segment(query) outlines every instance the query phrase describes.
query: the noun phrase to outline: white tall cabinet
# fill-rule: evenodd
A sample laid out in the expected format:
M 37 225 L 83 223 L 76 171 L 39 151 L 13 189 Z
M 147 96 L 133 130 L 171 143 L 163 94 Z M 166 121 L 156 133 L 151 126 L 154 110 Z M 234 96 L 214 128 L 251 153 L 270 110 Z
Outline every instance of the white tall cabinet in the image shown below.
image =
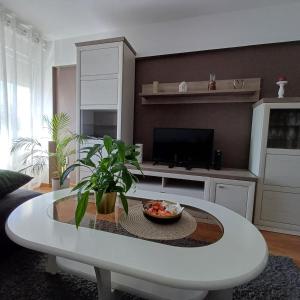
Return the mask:
M 85 42 L 76 43 L 77 51 L 77 72 L 76 93 L 77 97 L 76 104 L 76 123 L 77 133 L 83 134 L 92 138 L 86 142 L 89 145 L 99 141 L 104 135 L 109 135 L 114 138 L 121 139 L 127 143 L 132 143 L 133 135 L 134 101 L 135 52 L 131 45 L 124 37 Z M 79 178 L 86 176 L 81 169 Z M 78 156 L 80 155 L 78 150 Z
M 258 181 L 256 193 L 255 214 L 255 224 L 262 229 L 293 234 L 300 235 L 300 98 L 288 98 L 276 99 L 263 99 L 254 105 L 251 141 L 249 168 L 251 172 L 258 176 Z

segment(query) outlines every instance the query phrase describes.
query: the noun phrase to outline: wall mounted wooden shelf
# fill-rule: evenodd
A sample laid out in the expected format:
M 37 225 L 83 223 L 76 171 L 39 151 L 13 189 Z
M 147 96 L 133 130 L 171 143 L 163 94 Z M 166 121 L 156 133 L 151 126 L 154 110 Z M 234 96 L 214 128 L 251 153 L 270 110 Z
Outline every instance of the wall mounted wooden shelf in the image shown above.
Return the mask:
M 251 78 L 249 79 L 244 79 L 244 88 L 235 89 L 233 85 L 233 80 L 217 80 L 216 83 L 217 89 L 210 91 L 207 89 L 208 83 L 207 81 L 187 82 L 188 90 L 187 92 L 178 92 L 178 88 L 179 82 L 175 83 L 159 83 L 159 90 L 157 93 L 153 93 L 153 84 L 146 84 L 142 85 L 142 91 L 139 95 L 142 99 L 142 104 L 177 104 L 200 103 L 229 103 L 240 102 L 249 103 L 258 101 L 260 97 L 261 78 Z

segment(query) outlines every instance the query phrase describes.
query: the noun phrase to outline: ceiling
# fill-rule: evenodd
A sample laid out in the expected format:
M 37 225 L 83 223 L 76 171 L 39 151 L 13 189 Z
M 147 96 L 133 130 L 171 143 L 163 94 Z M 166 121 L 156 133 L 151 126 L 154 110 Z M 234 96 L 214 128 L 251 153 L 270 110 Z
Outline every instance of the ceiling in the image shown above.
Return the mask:
M 120 29 L 124 27 L 138 26 L 153 23 L 182 19 L 186 18 L 219 13 L 264 7 L 272 5 L 285 4 L 296 2 L 299 0 L 194 0 L 25 0 L 0 0 L 2 5 L 13 12 L 24 21 L 34 26 L 44 34 L 48 39 L 60 39 L 75 36 L 85 35 Z

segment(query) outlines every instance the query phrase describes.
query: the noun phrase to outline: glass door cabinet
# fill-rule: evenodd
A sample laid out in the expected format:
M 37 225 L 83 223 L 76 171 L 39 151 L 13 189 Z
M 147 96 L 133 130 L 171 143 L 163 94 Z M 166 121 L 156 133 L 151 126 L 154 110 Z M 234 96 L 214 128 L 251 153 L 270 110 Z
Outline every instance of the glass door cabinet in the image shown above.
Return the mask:
M 300 109 L 270 109 L 270 116 L 268 134 L 268 139 L 267 146 L 268 148 L 287 149 L 300 149 Z

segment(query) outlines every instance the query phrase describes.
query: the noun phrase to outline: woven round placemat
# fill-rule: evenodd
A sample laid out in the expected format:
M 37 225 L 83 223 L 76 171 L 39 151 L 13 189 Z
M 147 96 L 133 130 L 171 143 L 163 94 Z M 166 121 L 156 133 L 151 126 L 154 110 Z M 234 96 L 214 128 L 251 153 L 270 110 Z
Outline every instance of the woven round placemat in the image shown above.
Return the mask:
M 197 227 L 197 223 L 194 217 L 189 213 L 184 210 L 180 219 L 178 222 L 171 224 L 163 224 L 163 225 L 154 223 L 145 218 L 141 205 L 136 205 L 129 208 L 128 216 L 124 213 L 122 213 L 119 219 L 120 225 L 128 232 L 141 238 L 156 240 L 174 240 L 183 238 L 193 233 Z

